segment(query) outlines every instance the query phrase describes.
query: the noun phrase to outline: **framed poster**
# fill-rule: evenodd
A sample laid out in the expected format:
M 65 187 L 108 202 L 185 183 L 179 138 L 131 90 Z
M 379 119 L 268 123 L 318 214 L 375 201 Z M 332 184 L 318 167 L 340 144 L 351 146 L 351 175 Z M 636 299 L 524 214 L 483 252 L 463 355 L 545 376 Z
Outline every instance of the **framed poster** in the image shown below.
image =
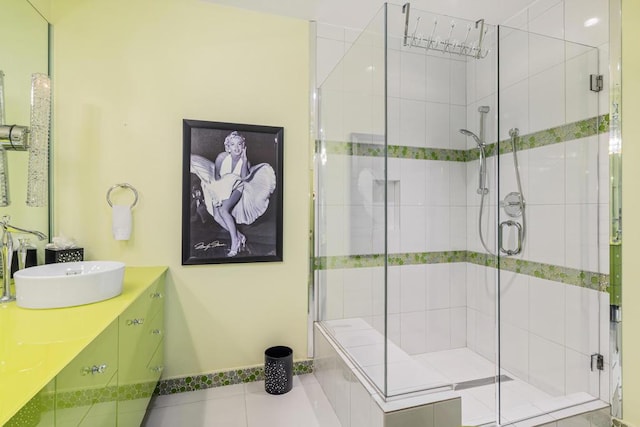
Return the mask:
M 283 219 L 283 128 L 257 125 L 202 121 L 183 119 L 182 264 L 188 265 L 246 262 L 282 261 Z

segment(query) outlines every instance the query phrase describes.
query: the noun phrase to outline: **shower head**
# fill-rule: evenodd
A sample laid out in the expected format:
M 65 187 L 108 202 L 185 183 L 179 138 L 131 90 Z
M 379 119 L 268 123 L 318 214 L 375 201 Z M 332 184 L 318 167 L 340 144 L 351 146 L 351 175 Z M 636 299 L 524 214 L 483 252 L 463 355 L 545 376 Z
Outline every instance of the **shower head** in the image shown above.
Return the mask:
M 469 136 L 473 138 L 477 144 L 479 148 L 484 148 L 485 146 L 484 144 L 477 135 L 470 131 L 466 129 L 460 129 L 459 132 L 466 136 Z

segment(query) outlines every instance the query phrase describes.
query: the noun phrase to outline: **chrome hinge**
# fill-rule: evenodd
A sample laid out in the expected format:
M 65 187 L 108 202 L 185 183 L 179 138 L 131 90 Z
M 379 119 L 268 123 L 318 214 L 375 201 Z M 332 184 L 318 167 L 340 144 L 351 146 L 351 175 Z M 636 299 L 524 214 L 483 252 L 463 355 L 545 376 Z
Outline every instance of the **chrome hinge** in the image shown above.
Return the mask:
M 604 370 L 604 359 L 603 355 L 596 353 L 595 353 L 591 355 L 591 371 L 602 370 L 600 371 Z
M 603 90 L 604 85 L 603 80 L 603 75 L 599 74 L 591 74 L 590 77 L 590 90 L 595 92 L 599 92 Z

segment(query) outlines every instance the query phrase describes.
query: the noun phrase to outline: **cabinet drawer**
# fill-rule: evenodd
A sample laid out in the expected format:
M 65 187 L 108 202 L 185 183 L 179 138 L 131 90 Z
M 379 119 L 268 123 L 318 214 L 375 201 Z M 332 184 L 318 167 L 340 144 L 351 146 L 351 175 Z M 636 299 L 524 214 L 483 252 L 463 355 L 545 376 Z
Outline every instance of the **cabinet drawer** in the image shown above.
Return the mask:
M 119 356 L 119 375 L 121 384 L 131 384 L 139 382 L 143 382 L 147 380 L 146 367 L 159 343 L 162 342 L 164 335 L 164 313 L 161 309 L 150 321 L 145 320 L 144 324 L 134 325 L 121 325 Z
M 111 402 L 115 402 L 113 396 L 117 379 L 118 323 L 115 321 L 91 343 L 62 371 L 57 375 L 55 383 L 55 417 L 57 426 L 78 426 L 85 417 L 96 405 L 109 406 Z
M 57 377 L 56 386 L 56 393 L 62 392 L 101 388 L 105 387 L 113 375 L 117 370 L 118 328 L 117 322 L 114 321 L 71 362 L 65 368 Z
M 164 369 L 164 339 L 158 345 L 154 353 L 147 366 L 147 370 L 149 373 L 149 377 L 152 383 L 155 385 L 159 379 Z

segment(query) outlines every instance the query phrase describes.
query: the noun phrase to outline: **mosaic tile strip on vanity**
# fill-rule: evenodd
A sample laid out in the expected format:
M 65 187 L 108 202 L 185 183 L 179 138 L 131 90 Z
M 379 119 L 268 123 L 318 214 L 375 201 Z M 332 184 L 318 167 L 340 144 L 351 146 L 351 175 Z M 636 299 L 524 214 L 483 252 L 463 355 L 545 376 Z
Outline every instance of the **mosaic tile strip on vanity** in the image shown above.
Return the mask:
M 591 118 L 532 133 L 518 136 L 516 150 L 526 150 L 544 146 L 583 138 L 607 132 L 609 128 L 609 114 Z M 479 159 L 479 153 L 477 149 L 462 150 L 388 145 L 388 158 L 465 162 Z M 334 141 L 316 141 L 316 152 L 320 153 L 323 147 L 325 154 L 372 157 L 383 157 L 385 153 L 383 144 Z M 503 140 L 498 143 L 487 144 L 486 152 L 489 156 L 494 155 L 498 146 L 501 154 L 510 153 L 512 149 L 510 140 Z
M 388 254 L 387 266 L 395 266 L 429 264 L 467 262 L 488 267 L 499 268 L 503 270 L 567 284 L 605 292 L 608 291 L 609 277 L 605 274 L 534 262 L 527 260 L 503 257 L 499 259 L 488 254 L 468 251 L 447 251 L 443 252 L 403 253 Z M 385 266 L 385 258 L 384 254 L 316 257 L 314 261 L 314 269 L 319 270 L 380 267 Z
M 160 380 L 157 385 L 154 392 L 155 395 L 166 395 L 198 390 L 229 385 L 245 383 L 264 380 L 264 366 L 257 366 L 248 368 L 240 369 L 229 371 L 197 375 L 179 378 Z M 293 375 L 307 374 L 313 372 L 313 359 L 297 361 L 293 363 Z

